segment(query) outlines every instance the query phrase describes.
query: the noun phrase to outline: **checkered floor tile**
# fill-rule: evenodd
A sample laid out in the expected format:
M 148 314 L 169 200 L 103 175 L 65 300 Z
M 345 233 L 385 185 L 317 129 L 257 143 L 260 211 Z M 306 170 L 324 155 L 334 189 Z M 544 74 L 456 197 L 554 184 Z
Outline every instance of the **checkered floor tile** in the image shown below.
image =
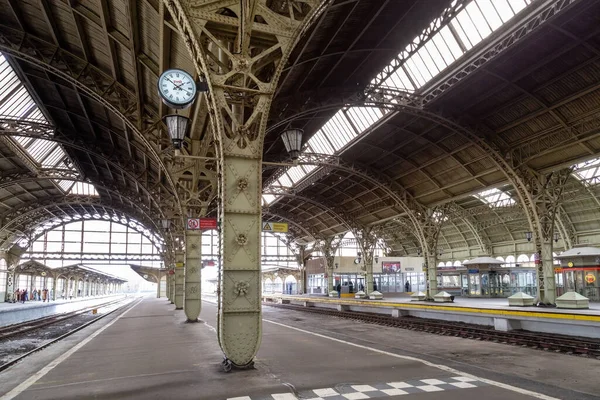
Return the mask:
M 392 382 L 372 384 L 345 384 L 339 385 L 333 388 L 320 388 L 301 392 L 297 394 L 287 393 L 280 393 L 263 396 L 246 396 L 226 399 L 229 400 L 350 400 L 369 399 L 393 396 L 413 394 L 427 392 L 437 392 L 458 389 L 464 389 L 485 386 L 484 383 L 474 378 L 459 376 L 447 378 L 415 380 L 414 381 Z

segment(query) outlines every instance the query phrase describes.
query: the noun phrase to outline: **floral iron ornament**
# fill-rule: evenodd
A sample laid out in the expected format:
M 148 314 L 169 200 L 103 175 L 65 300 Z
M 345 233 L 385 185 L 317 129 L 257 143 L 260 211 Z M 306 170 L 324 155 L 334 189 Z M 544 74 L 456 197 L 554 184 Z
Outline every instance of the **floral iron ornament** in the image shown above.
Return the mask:
M 244 281 L 239 281 L 235 283 L 235 291 L 238 296 L 244 296 L 248 293 L 249 289 L 250 286 L 248 282 Z

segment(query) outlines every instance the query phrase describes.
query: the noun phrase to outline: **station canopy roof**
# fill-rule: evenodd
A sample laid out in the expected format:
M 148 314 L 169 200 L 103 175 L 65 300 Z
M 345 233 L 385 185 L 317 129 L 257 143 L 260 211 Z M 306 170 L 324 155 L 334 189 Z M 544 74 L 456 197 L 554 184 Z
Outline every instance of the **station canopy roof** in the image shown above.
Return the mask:
M 491 253 L 496 244 L 526 243 L 525 232 L 532 230 L 524 187 L 536 190 L 530 183 L 533 176 L 552 180 L 567 174 L 556 219 L 557 250 L 567 249 L 586 240 L 592 245 L 600 238 L 600 75 L 598 18 L 600 2 L 549 0 L 333 0 L 299 41 L 281 75 L 268 120 L 262 159 L 277 162 L 289 160 L 280 135 L 287 126 L 304 130 L 303 152 L 297 166 L 263 168 L 263 216 L 289 223 L 291 236 L 305 243 L 361 227 L 376 227 L 389 255 L 416 255 L 421 245 L 412 226 L 430 214 L 441 227 L 438 242 L 446 257 Z M 168 239 L 173 233 L 162 230 L 161 223 L 178 205 L 180 191 L 199 186 L 208 215 L 217 215 L 215 162 L 207 161 L 199 183 L 184 175 L 175 181 L 172 172 L 173 148 L 161 119 L 170 111 L 160 102 L 155 85 L 162 70 L 173 67 L 195 72 L 194 63 L 162 0 L 53 1 L 3 1 L 0 10 L 0 191 L 0 250 L 7 250 L 25 238 L 34 239 L 37 225 L 83 213 L 130 217 Z M 182 114 L 194 120 L 185 142 L 188 149 L 193 139 L 207 158 L 216 154 L 205 95 Z
M 67 278 L 71 277 L 81 279 L 93 281 L 95 280 L 104 282 L 119 283 L 127 282 L 128 281 L 84 265 L 78 264 L 55 268 L 51 268 L 39 262 L 33 260 L 29 260 L 15 267 L 15 273 L 20 274 L 28 274 L 40 276 L 46 276 L 54 278 Z

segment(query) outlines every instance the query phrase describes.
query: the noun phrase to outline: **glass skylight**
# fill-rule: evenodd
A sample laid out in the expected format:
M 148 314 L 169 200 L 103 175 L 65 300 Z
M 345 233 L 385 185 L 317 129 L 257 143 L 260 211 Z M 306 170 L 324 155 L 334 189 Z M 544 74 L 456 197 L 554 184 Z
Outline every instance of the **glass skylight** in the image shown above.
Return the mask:
M 595 185 L 600 183 L 600 158 L 596 158 L 582 163 L 577 164 L 573 166 L 574 170 L 573 175 L 574 177 L 582 182 L 587 185 Z
M 31 121 L 45 124 L 49 123 L 5 57 L 0 52 L 0 119 L 9 120 Z M 24 151 L 40 169 L 59 169 L 71 171 L 76 171 L 61 145 L 55 142 L 43 139 L 20 136 L 15 136 L 8 138 L 21 147 Z M 67 194 L 73 192 L 73 181 L 56 179 L 52 181 Z M 98 195 L 92 185 L 80 182 L 81 185 L 92 186 L 91 189 L 81 187 L 82 193 L 73 193 L 77 194 L 90 193 L 90 195 Z M 0 123 L 0 127 L 8 128 L 8 124 Z
M 394 73 L 382 82 L 382 86 L 413 92 L 417 91 L 455 61 L 530 4 L 535 0 L 473 0 L 443 28 L 425 43 L 418 42 L 419 36 L 414 39 L 398 57 L 403 61 Z M 305 151 L 315 153 L 331 155 L 338 154 L 354 139 L 369 128 L 390 111 L 372 107 L 347 107 L 340 110 L 326 122 L 324 126 L 312 136 L 305 146 Z M 296 184 L 316 167 L 295 166 L 287 170 L 285 174 L 274 185 L 289 187 Z M 501 192 L 497 195 L 500 199 L 492 200 L 496 194 L 487 191 L 475 196 L 488 203 L 508 205 L 515 202 L 505 193 Z M 278 198 L 275 196 L 263 196 L 263 201 L 269 204 Z M 383 71 L 371 82 L 374 84 L 384 78 Z M 422 44 L 421 48 L 411 56 L 410 49 Z M 398 60 L 393 60 L 389 66 L 398 65 Z M 430 24 L 440 24 L 439 19 Z
M 473 196 L 487 204 L 491 207 L 504 207 L 513 205 L 516 203 L 514 199 L 510 197 L 510 195 L 496 188 L 483 191 Z
M 410 92 L 417 90 L 423 86 L 451 64 L 534 1 L 535 0 L 474 0 L 443 28 L 429 40 L 415 53 L 410 56 L 410 50 L 419 42 L 410 44 L 399 56 L 404 62 L 398 70 L 383 82 L 383 86 L 391 87 L 406 90 Z M 375 79 L 373 83 L 379 81 Z
M 99 196 L 99 195 L 94 186 L 88 183 L 84 182 L 76 182 L 69 191 L 68 194 L 77 195 L 95 196 Z

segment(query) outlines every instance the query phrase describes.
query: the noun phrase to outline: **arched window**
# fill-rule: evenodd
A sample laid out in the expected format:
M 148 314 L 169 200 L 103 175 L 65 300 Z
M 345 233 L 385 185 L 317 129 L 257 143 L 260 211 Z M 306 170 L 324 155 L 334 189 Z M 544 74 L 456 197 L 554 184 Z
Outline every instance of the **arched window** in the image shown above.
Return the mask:
M 289 294 L 296 294 L 297 292 L 297 281 L 295 277 L 291 275 L 288 275 L 285 280 L 285 282 L 284 293 Z
M 445 267 L 445 263 L 444 262 L 440 262 L 438 265 L 438 267 L 443 267 L 441 268 Z
M 453 265 L 452 261 L 449 261 L 445 263 L 445 266 L 448 267 L 452 267 Z
M 517 257 L 517 264 L 519 264 L 522 266 L 529 266 L 529 258 L 527 255 L 523 254 L 522 254 Z
M 504 263 L 505 261 L 503 257 L 499 256 L 498 257 L 497 255 L 496 260 L 500 261 Z
M 269 278 L 268 278 L 264 280 L 263 288 L 263 292 L 266 293 L 273 293 L 273 281 Z
M 283 291 L 283 280 L 280 278 L 282 277 L 277 277 L 274 282 L 273 292 L 278 293 L 282 293 Z
M 512 255 L 510 255 L 506 257 L 506 266 L 510 267 L 514 267 L 516 262 L 515 259 L 516 258 Z
M 455 267 L 461 267 L 462 265 L 461 261 L 457 260 L 453 263 L 454 268 Z

